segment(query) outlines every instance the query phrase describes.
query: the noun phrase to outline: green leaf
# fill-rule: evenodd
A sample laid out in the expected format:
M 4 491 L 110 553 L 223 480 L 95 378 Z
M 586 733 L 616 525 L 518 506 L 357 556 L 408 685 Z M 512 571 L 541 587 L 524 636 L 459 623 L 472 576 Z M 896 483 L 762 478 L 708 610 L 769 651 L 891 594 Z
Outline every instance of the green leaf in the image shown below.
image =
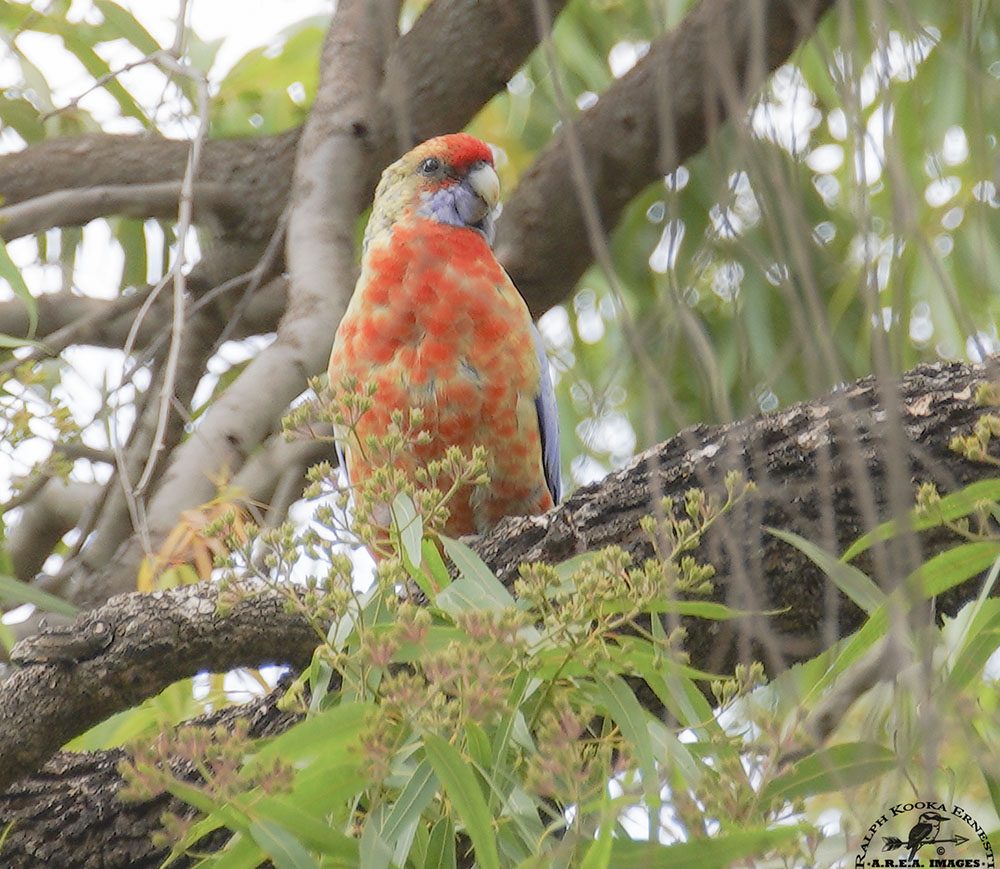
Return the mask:
M 613 846 L 615 840 L 613 835 L 615 824 L 606 820 L 600 825 L 596 838 L 586 852 L 580 865 L 580 869 L 609 869 Z
M 417 766 L 396 802 L 386 816 L 379 832 L 380 839 L 385 842 L 397 865 L 405 865 L 408 852 L 418 823 L 422 813 L 434 797 L 438 786 L 438 782 L 430 763 L 426 759 Z
M 205 836 L 223 826 L 222 820 L 214 816 L 210 816 L 194 823 L 180 840 L 173 844 L 169 855 L 162 865 L 164 868 L 173 865 L 175 861 L 181 858 L 197 842 Z M 220 854 L 228 853 L 236 844 L 237 840 L 249 841 L 251 845 L 251 852 L 256 856 L 260 857 L 259 850 L 250 840 L 245 840 L 236 833 L 230 840 Z M 211 865 L 220 865 L 223 860 L 213 860 Z M 251 864 L 249 860 L 244 860 L 243 865 Z
M 869 615 L 886 602 L 886 596 L 870 578 L 858 569 L 831 555 L 811 542 L 794 533 L 773 528 L 766 528 L 769 533 L 792 546 L 804 554 L 820 568 L 843 593 Z
M 356 745 L 367 718 L 375 707 L 371 704 L 356 702 L 349 702 L 340 704 L 298 723 L 263 746 L 246 764 L 243 772 L 249 776 L 277 761 L 303 766 L 319 761 L 327 765 L 349 762 L 357 763 Z
M 359 847 L 359 863 L 367 869 L 388 869 L 392 861 L 392 850 L 389 844 L 380 836 L 380 830 L 388 810 L 385 804 L 381 803 L 368 812 L 360 840 Z
M 423 736 L 425 753 L 445 791 L 448 795 L 473 844 L 477 865 L 486 869 L 497 869 L 500 865 L 492 821 L 482 790 L 470 766 L 453 746 L 437 735 L 429 733 Z
M 394 523 L 399 534 L 403 553 L 414 568 L 419 568 L 421 561 L 421 543 L 423 534 L 422 521 L 416 510 L 412 500 L 404 492 L 396 493 L 392 503 L 392 511 Z
M 476 553 L 460 541 L 442 536 L 441 541 L 448 556 L 459 570 L 460 577 L 437 595 L 434 603 L 443 610 L 452 614 L 472 610 L 499 610 L 513 608 L 516 603 L 508 591 Z
M 38 314 L 36 301 L 30 291 L 19 269 L 10 257 L 5 244 L 0 237 L 0 278 L 6 281 L 14 293 L 24 304 L 28 315 L 29 323 L 27 338 L 29 340 L 34 336 L 37 326 Z M 26 339 L 10 336 L 3 336 L 6 341 L 16 341 L 21 342 L 16 344 L 7 344 L 4 346 L 22 346 Z
M 356 860 L 358 855 L 358 844 L 356 840 L 333 828 L 322 815 L 323 804 L 310 803 L 309 809 L 319 809 L 320 813 L 315 813 L 292 803 L 292 797 L 284 795 L 264 798 L 254 806 L 255 813 L 265 820 L 269 820 L 279 824 L 303 844 L 321 851 L 325 856 L 336 857 L 343 860 Z
M 971 620 L 965 634 L 965 641 L 950 668 L 946 683 L 951 690 L 958 692 L 967 687 L 982 671 L 986 663 L 1000 645 L 1000 599 L 993 598 L 984 603 L 979 611 Z
M 832 652 L 830 662 L 824 674 L 811 685 L 807 696 L 803 702 L 807 704 L 814 698 L 826 690 L 835 680 L 840 675 L 872 648 L 887 633 L 889 622 L 887 607 L 881 607 L 871 616 L 859 630 L 849 637 L 841 641 L 832 649 L 819 657 L 825 658 Z
M 144 55 L 152 54 L 160 49 L 160 45 L 138 21 L 126 10 L 109 0 L 94 0 L 94 4 L 99 10 L 107 22 L 113 29 L 115 33 L 126 39 Z
M 659 600 L 645 607 L 645 611 L 652 613 L 667 613 L 718 621 L 722 621 L 764 615 L 777 615 L 785 610 L 759 611 L 738 610 L 718 602 L 699 600 Z M 610 601 L 602 605 L 602 612 L 627 612 L 634 609 L 634 602 L 622 601 Z
M 741 830 L 706 839 L 702 839 L 666 846 L 650 842 L 638 842 L 625 839 L 615 839 L 609 864 L 616 869 L 702 869 L 727 869 L 738 861 L 754 857 L 762 857 L 766 851 L 804 835 L 804 831 L 796 827 L 786 827 L 771 830 L 763 829 Z
M 276 822 L 266 819 L 250 822 L 249 833 L 255 841 L 271 859 L 279 869 L 313 869 L 319 864 L 298 841 L 295 837 Z
M 421 545 L 423 564 L 430 572 L 432 577 L 436 584 L 438 589 L 445 589 L 452 581 L 450 575 L 436 543 L 432 540 L 425 538 Z
M 910 513 L 908 525 L 913 531 L 921 531 L 968 515 L 979 509 L 984 502 L 995 502 L 1000 500 L 1000 478 L 976 481 L 958 491 L 943 497 L 930 511 L 913 509 Z M 856 540 L 844 553 L 841 558 L 845 562 L 850 561 L 873 545 L 891 538 L 897 534 L 899 525 L 896 520 L 889 520 Z
M 67 22 L 64 26 L 59 27 L 58 31 L 67 50 L 72 53 L 94 79 L 104 79 L 103 89 L 114 98 L 122 112 L 141 121 L 144 126 L 149 126 L 149 120 L 144 110 L 115 76 L 114 72 L 106 61 L 93 49 L 85 32 L 76 25 Z
M 914 571 L 910 580 L 918 582 L 923 597 L 933 597 L 939 595 L 952 588 L 985 571 L 1000 558 L 1000 543 L 993 541 L 976 541 L 959 545 L 934 556 Z
M 28 100 L 22 97 L 12 97 L 0 95 L 0 121 L 5 126 L 16 131 L 29 145 L 44 138 L 44 129 L 38 109 Z
M 774 801 L 784 801 L 832 792 L 841 792 L 850 787 L 868 782 L 897 768 L 898 762 L 895 754 L 881 745 L 866 742 L 840 744 L 813 753 L 795 763 L 791 771 L 769 782 L 761 793 L 761 801 L 765 804 Z
M 455 869 L 457 864 L 454 825 L 449 817 L 444 817 L 437 822 L 432 829 L 428 845 L 424 869 Z
M 618 726 L 629 745 L 635 752 L 646 787 L 649 798 L 659 802 L 658 780 L 654 753 L 648 725 L 652 719 L 650 715 L 641 705 L 623 678 L 613 675 L 608 675 L 597 678 L 593 700 L 600 705 Z
M 72 617 L 80 611 L 75 606 L 55 596 L 35 587 L 22 582 L 12 576 L 0 575 L 0 599 L 6 607 L 12 603 L 18 605 L 30 603 L 46 611 Z

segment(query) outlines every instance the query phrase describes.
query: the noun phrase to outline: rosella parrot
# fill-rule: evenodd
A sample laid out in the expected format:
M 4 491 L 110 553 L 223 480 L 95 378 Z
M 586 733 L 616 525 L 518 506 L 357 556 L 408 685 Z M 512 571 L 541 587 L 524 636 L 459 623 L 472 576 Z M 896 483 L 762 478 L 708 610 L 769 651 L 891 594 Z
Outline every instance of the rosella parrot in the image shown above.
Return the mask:
M 355 430 L 359 440 L 340 439 L 338 446 L 350 480 L 358 484 L 374 471 L 357 443 L 385 432 L 394 411 L 421 408 L 429 442 L 414 445 L 396 463 L 408 476 L 455 445 L 468 455 L 476 444 L 486 449 L 489 484 L 459 491 L 444 530 L 451 536 L 485 532 L 506 516 L 539 514 L 551 508 L 560 496 L 559 437 L 556 402 L 546 357 L 525 302 L 491 250 L 494 220 L 500 185 L 489 146 L 471 135 L 460 133 L 429 139 L 386 168 L 378 185 L 364 239 L 360 277 L 336 335 L 329 366 L 331 386 L 353 376 L 361 388 L 374 384 L 373 406 L 361 415 Z

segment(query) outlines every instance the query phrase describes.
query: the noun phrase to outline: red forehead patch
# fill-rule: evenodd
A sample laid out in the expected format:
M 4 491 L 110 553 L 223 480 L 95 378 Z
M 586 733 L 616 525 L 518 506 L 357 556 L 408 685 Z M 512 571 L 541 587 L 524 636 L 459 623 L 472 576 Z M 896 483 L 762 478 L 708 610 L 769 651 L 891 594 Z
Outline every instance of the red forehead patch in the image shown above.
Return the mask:
M 452 167 L 459 170 L 466 168 L 479 161 L 493 165 L 493 157 L 490 149 L 485 142 L 467 133 L 456 133 L 433 138 L 423 143 L 419 148 L 420 152 L 439 156 Z

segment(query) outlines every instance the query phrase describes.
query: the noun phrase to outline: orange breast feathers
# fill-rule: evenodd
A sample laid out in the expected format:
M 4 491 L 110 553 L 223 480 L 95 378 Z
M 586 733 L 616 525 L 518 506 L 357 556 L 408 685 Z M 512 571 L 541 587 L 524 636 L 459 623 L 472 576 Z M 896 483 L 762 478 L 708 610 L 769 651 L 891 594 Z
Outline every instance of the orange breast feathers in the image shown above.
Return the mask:
M 336 336 L 329 371 L 332 386 L 347 376 L 356 377 L 361 390 L 374 384 L 373 406 L 359 420 L 356 431 L 359 440 L 386 432 L 394 410 L 402 411 L 406 420 L 411 408 L 421 408 L 429 442 L 413 447 L 395 463 L 408 474 L 457 445 L 468 455 L 476 445 L 486 448 L 490 484 L 460 494 L 449 506 L 451 515 L 445 531 L 453 536 L 484 531 L 508 515 L 537 514 L 553 507 L 553 494 L 544 466 L 539 397 L 542 385 L 541 363 L 527 307 L 480 232 L 412 213 L 368 244 L 358 284 Z M 342 441 L 349 478 L 354 484 L 364 480 L 374 471 L 353 438 Z

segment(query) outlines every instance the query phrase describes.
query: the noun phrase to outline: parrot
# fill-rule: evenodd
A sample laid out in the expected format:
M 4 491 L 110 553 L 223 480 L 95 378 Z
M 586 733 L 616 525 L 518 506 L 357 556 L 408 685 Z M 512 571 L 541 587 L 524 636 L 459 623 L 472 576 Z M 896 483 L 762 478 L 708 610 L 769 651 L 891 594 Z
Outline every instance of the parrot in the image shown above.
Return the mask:
M 369 435 L 384 435 L 395 412 L 420 409 L 425 438 L 396 459 L 394 465 L 412 480 L 414 471 L 457 447 L 467 456 L 476 445 L 485 450 L 489 483 L 461 488 L 450 502 L 444 532 L 451 537 L 484 533 L 506 516 L 542 514 L 558 503 L 561 492 L 558 416 L 554 388 L 543 344 L 526 304 L 491 249 L 501 189 L 489 145 L 468 133 L 454 133 L 425 140 L 385 169 L 378 184 L 363 239 L 360 274 L 345 313 L 336 332 L 328 369 L 331 387 L 347 378 L 362 390 L 372 387 L 371 406 L 358 418 L 353 438 L 338 437 L 338 452 L 350 483 L 362 483 L 375 469 L 359 447 Z

